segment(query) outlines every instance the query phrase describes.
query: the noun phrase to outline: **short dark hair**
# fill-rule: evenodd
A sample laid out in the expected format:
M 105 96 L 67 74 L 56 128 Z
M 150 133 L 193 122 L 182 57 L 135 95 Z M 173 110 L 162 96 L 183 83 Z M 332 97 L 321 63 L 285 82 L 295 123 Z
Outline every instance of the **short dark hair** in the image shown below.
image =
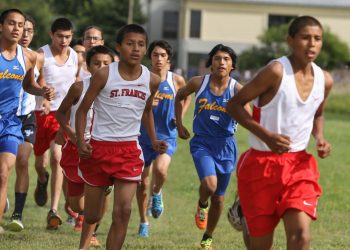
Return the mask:
M 159 47 L 165 50 L 168 56 L 168 59 L 170 62 L 173 56 L 173 50 L 171 46 L 167 41 L 163 40 L 154 40 L 149 46 L 147 53 L 148 58 L 152 59 L 151 58 L 152 53 L 154 49 L 154 48 L 158 46 Z
M 320 27 L 323 32 L 323 28 L 320 22 L 315 18 L 311 16 L 301 16 L 296 18 L 290 23 L 288 30 L 288 34 L 290 37 L 294 37 L 300 30 L 306 26 L 316 26 Z
M 147 33 L 144 28 L 139 25 L 135 24 L 128 24 L 119 29 L 118 34 L 117 32 L 116 40 L 117 44 L 121 44 L 124 39 L 126 34 L 131 33 L 137 33 L 141 34 L 145 36 L 146 44 L 147 46 L 148 42 L 148 38 Z
M 84 34 L 83 40 L 85 36 L 85 34 L 86 32 L 91 29 L 95 29 L 101 32 L 101 37 L 103 40 L 103 31 L 101 27 L 93 25 L 87 27 L 84 29 L 83 36 Z
M 26 18 L 24 13 L 21 10 L 14 8 L 10 9 L 8 9 L 2 12 L 0 16 L 0 24 L 4 24 L 4 22 L 8 15 L 12 13 L 17 13 L 23 16 L 25 20 L 25 18 Z
M 112 60 L 112 62 L 114 62 L 114 58 L 115 54 L 111 49 L 106 46 L 102 45 L 97 45 L 99 46 L 95 46 L 88 50 L 86 56 L 86 63 L 89 67 L 93 56 L 96 54 L 106 54 L 110 56 Z
M 58 30 L 62 30 L 66 31 L 71 30 L 73 31 L 73 26 L 72 22 L 68 19 L 64 17 L 59 17 L 61 18 L 58 18 L 52 23 L 51 28 L 51 32 L 54 33 Z
M 83 39 L 81 38 L 75 38 L 77 39 L 72 39 L 72 40 L 69 46 L 71 47 L 75 47 L 73 46 L 79 45 L 83 46 Z
M 36 24 L 34 18 L 33 17 L 29 15 L 25 15 L 25 21 L 27 21 L 31 23 L 32 23 L 33 27 L 34 29 Z
M 209 67 L 212 65 L 212 60 L 214 55 L 219 51 L 225 52 L 229 54 L 232 60 L 233 66 L 235 66 L 237 61 L 237 56 L 234 50 L 231 48 L 222 44 L 218 44 L 208 53 L 209 57 L 206 63 L 206 67 L 208 68 Z

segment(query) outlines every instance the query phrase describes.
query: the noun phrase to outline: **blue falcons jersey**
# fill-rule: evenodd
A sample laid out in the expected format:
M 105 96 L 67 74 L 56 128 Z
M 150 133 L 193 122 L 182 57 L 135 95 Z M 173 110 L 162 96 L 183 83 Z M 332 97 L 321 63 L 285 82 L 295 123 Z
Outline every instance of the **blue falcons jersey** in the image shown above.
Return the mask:
M 221 96 L 216 96 L 210 91 L 210 87 L 211 75 L 209 74 L 204 76 L 204 78 L 199 90 L 195 96 L 195 106 L 193 124 L 193 131 L 195 135 L 207 137 L 221 138 L 233 136 L 237 128 L 237 122 L 228 115 L 226 111 L 226 107 L 227 103 L 234 94 L 236 89 L 237 82 L 231 77 L 227 88 Z

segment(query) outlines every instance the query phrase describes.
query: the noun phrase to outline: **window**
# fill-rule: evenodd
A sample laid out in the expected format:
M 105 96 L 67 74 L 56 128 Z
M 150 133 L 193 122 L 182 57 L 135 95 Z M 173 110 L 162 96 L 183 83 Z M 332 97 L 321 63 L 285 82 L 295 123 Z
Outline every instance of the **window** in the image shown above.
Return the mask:
M 297 16 L 280 15 L 269 15 L 268 26 L 269 27 L 273 27 L 278 26 L 280 25 L 289 23 L 292 19 L 296 18 Z
M 191 15 L 190 32 L 190 37 L 193 38 L 200 38 L 201 20 L 201 11 L 195 10 L 191 10 Z
M 163 35 L 162 33 L 163 38 L 165 38 L 176 39 L 178 35 L 178 17 L 179 15 L 177 11 L 164 11 L 163 16 Z

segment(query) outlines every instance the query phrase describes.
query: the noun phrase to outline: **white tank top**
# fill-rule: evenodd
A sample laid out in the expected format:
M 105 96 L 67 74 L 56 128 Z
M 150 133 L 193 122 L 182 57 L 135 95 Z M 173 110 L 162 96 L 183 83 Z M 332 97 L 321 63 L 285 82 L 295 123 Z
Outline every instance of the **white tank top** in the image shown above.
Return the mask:
M 146 103 L 146 102 L 150 95 L 150 72 L 145 66 L 141 65 L 142 69 L 142 73 L 138 79 L 131 81 L 124 80 L 120 75 L 118 69 L 118 62 L 115 62 L 109 65 L 109 75 L 105 87 L 100 92 L 94 102 L 93 108 L 94 112 L 92 126 L 92 131 L 91 135 L 93 139 L 103 141 L 124 141 L 137 140 L 139 135 L 141 120 Z
M 81 66 L 79 73 L 80 79 L 83 80 L 89 78 L 91 78 L 91 73 L 82 67 Z
M 71 48 L 69 48 L 70 52 L 67 60 L 63 65 L 58 64 L 53 56 L 49 45 L 44 45 L 42 49 L 44 53 L 44 77 L 46 82 L 49 87 L 55 87 L 55 98 L 50 102 L 51 106 L 50 111 L 56 111 L 59 107 L 63 99 L 66 95 L 71 85 L 75 82 L 78 69 L 78 60 L 77 53 Z M 37 100 L 36 110 L 41 110 L 42 97 L 40 101 Z
M 295 152 L 305 150 L 308 144 L 313 127 L 314 116 L 321 103 L 324 99 L 325 83 L 325 78 L 322 69 L 312 62 L 312 67 L 314 74 L 314 81 L 312 89 L 306 101 L 303 101 L 300 97 L 296 86 L 293 69 L 288 58 L 286 57 L 282 57 L 275 60 L 283 65 L 283 75 L 279 89 L 276 94 L 269 103 L 261 107 L 257 107 L 259 102 L 258 98 L 254 100 L 254 108 L 253 117 L 263 127 L 272 132 L 289 136 L 291 140 L 291 152 Z M 268 146 L 252 133 L 249 134 L 249 142 L 252 148 L 263 151 L 271 151 Z
M 27 115 L 35 109 L 36 105 L 36 97 L 33 95 L 28 93 L 21 88 L 20 93 L 19 105 L 17 111 L 16 115 L 19 116 Z M 34 71 L 34 76 L 36 82 L 38 78 L 40 73 L 36 65 L 35 64 Z M 32 51 L 32 50 L 28 48 L 28 50 Z
M 89 86 L 90 82 L 90 78 L 88 78 L 83 80 L 83 89 L 80 97 L 77 103 L 71 107 L 70 121 L 70 125 L 73 129 L 75 132 L 75 115 L 77 110 L 80 105 L 85 94 Z M 91 131 L 92 113 L 93 115 L 92 107 L 91 107 L 88 112 L 87 115 L 87 122 L 86 127 L 84 132 L 84 136 L 85 140 L 86 140 L 90 139 L 91 135 Z

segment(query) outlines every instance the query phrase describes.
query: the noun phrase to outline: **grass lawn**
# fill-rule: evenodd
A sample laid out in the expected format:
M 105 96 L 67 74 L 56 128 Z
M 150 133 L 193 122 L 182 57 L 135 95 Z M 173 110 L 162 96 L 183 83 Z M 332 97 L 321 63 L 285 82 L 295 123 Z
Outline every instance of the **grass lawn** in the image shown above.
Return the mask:
M 203 233 L 197 229 L 194 223 L 194 214 L 198 197 L 198 189 L 199 183 L 189 150 L 188 141 L 178 140 L 178 150 L 174 157 L 169 170 L 168 179 L 163 189 L 165 212 L 159 219 L 150 218 L 150 238 L 141 240 L 137 235 L 139 221 L 136 202 L 134 198 L 132 217 L 129 224 L 128 234 L 123 249 L 199 249 L 199 243 Z M 323 194 L 319 202 L 318 211 L 319 219 L 312 224 L 312 242 L 311 249 L 350 249 L 350 201 L 348 180 L 350 179 L 350 155 L 348 150 L 350 134 L 350 118 L 349 113 L 343 114 L 326 114 L 326 137 L 333 145 L 333 153 L 328 159 L 318 161 L 321 174 L 321 184 L 323 188 Z M 58 231 L 49 231 L 45 229 L 46 216 L 48 211 L 48 205 L 42 208 L 35 205 L 33 197 L 36 179 L 32 156 L 30 167 L 30 188 L 23 216 L 25 230 L 20 233 L 7 232 L 0 236 L 0 249 L 78 249 L 79 239 L 79 234 L 73 231 L 72 227 L 65 223 Z M 226 219 L 226 213 L 233 200 L 236 189 L 236 180 L 234 174 L 226 195 L 225 208 L 214 235 L 213 249 L 244 249 L 241 234 L 233 230 Z M 104 245 L 111 219 L 111 205 L 99 230 L 99 239 Z M 14 184 L 15 170 L 12 171 L 9 187 L 9 196 L 11 203 L 10 211 L 4 215 L 3 224 L 7 223 L 13 210 L 14 202 Z M 285 249 L 285 238 L 282 224 L 280 224 L 275 234 L 274 249 Z M 240 126 L 237 136 L 240 152 L 247 150 L 247 131 Z M 59 212 L 66 219 L 66 215 L 63 209 L 63 201 L 62 197 Z M 186 123 L 190 124 L 193 112 L 189 112 Z M 314 141 L 310 140 L 310 152 L 314 152 Z

